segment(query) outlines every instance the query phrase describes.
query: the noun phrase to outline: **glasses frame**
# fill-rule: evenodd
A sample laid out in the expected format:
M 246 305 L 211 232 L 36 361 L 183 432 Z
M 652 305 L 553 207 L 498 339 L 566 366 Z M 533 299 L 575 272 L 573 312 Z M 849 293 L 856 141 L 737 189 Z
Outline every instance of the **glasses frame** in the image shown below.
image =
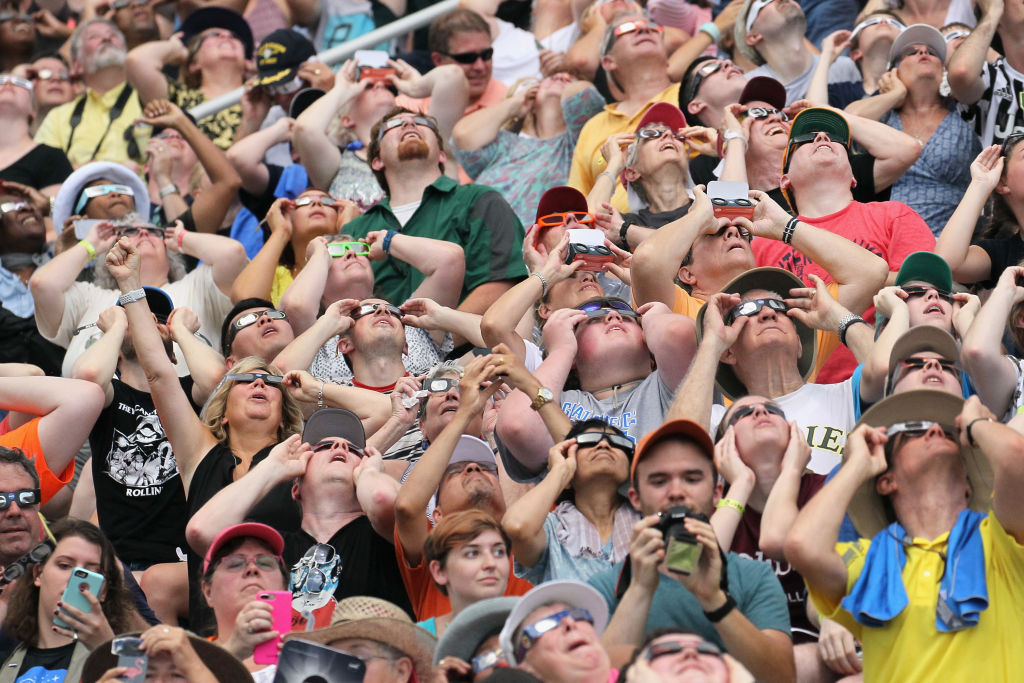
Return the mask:
M 132 188 L 126 185 L 114 184 L 104 184 L 85 188 L 82 192 L 86 197 L 90 199 L 115 193 L 135 197 Z
M 424 381 L 422 388 L 430 394 L 437 395 L 447 394 L 453 388 L 459 389 L 460 378 L 442 377 Z
M 709 77 L 723 68 L 726 64 L 726 60 L 716 59 L 711 59 L 700 64 L 694 71 L 691 76 L 690 83 L 686 91 L 684 101 L 689 102 L 695 98 L 701 84 Z
M 262 311 L 248 313 L 240 317 L 232 323 L 231 327 L 236 333 L 241 330 L 257 322 L 260 318 L 264 316 L 274 320 L 288 320 L 287 315 L 285 311 L 274 309 L 267 309 Z
M 726 428 L 734 426 L 738 421 L 751 415 L 759 408 L 764 410 L 769 413 L 776 415 L 786 421 L 786 415 L 783 409 L 776 404 L 768 402 L 763 402 L 746 405 L 735 410 L 727 423 Z
M 0 203 L 0 214 L 13 213 L 28 208 L 32 208 L 32 205 L 26 201 L 15 201 L 13 202 L 6 202 Z
M 352 311 L 349 315 L 355 322 L 366 316 L 374 314 L 382 307 L 393 317 L 402 322 L 403 314 L 399 308 L 391 304 L 379 303 L 362 304 L 357 308 Z
M 61 82 L 70 82 L 72 79 L 68 71 L 59 72 L 59 73 L 51 69 L 45 68 L 31 71 L 31 80 L 49 81 L 54 80 Z
M 10 84 L 26 90 L 30 93 L 34 93 L 34 85 L 31 80 L 8 74 L 2 74 L 0 77 L 0 86 Z
M 474 64 L 479 58 L 486 63 L 493 60 L 494 47 L 488 47 L 483 50 L 477 51 L 471 51 L 459 53 L 441 53 L 460 64 L 469 65 Z
M 263 572 L 268 572 L 276 569 L 280 570 L 284 565 L 282 556 L 261 553 L 253 556 L 248 556 L 237 553 L 232 553 L 224 556 L 218 559 L 217 567 L 231 573 L 240 573 L 245 571 L 250 564 L 256 565 L 257 570 Z M 226 561 L 230 558 L 242 558 L 244 562 L 241 566 L 234 568 L 226 566 Z M 260 565 L 260 561 L 264 558 L 268 558 L 272 559 L 274 567 L 264 567 Z
M 594 216 L 590 212 L 582 211 L 569 211 L 565 212 L 557 212 L 543 215 L 537 219 L 538 228 L 543 229 L 558 227 L 564 225 L 567 218 L 571 216 L 575 216 L 577 223 L 584 225 L 591 225 L 594 221 Z
M 386 133 L 396 128 L 402 127 L 410 123 L 414 125 L 427 127 L 431 130 L 439 137 L 438 129 L 435 123 L 429 119 L 425 117 L 417 115 L 412 115 L 410 119 L 408 114 L 399 114 L 381 123 L 378 132 L 377 139 L 378 145 Z
M 645 659 L 649 662 L 661 657 L 687 651 L 694 651 L 699 655 L 709 655 L 714 656 L 720 659 L 724 656 L 722 652 L 715 644 L 702 639 L 699 643 L 685 645 L 676 641 L 649 645 L 644 654 Z
M 225 374 L 224 379 L 239 383 L 243 383 L 247 384 L 255 382 L 257 379 L 263 381 L 264 385 L 278 387 L 284 382 L 284 377 L 279 375 L 266 374 L 250 372 L 244 373 L 229 373 Z
M 685 135 L 680 132 L 671 130 L 667 128 L 657 128 L 653 126 L 663 126 L 666 124 L 653 123 L 645 126 L 636 132 L 637 139 L 646 140 L 659 139 L 667 135 L 672 137 L 679 141 L 685 141 Z
M 346 256 L 349 252 L 353 252 L 357 256 L 368 256 L 370 253 L 370 248 L 368 244 L 364 242 L 354 241 L 341 241 L 337 242 L 329 242 L 327 246 L 329 255 L 333 258 L 340 258 Z
M 335 207 L 339 205 L 340 201 L 328 195 L 305 195 L 294 200 L 292 205 L 296 208 L 307 206 L 316 203 L 323 207 Z
M 736 306 L 726 315 L 725 325 L 732 325 L 738 317 L 750 317 L 759 314 L 762 309 L 766 307 L 778 313 L 785 314 L 790 308 L 783 300 L 775 298 L 767 297 L 745 301 Z M 751 309 L 751 304 L 756 307 Z
M 543 618 L 524 627 L 517 646 L 516 655 L 517 660 L 521 661 L 527 653 L 543 635 L 558 628 L 567 616 L 578 622 L 582 621 L 593 625 L 594 619 L 587 609 L 579 607 L 573 607 L 555 613 Z
M 627 437 L 610 432 L 584 432 L 575 436 L 575 440 L 579 448 L 594 448 L 604 440 L 610 447 L 623 451 L 631 460 L 635 452 L 635 444 Z
M 29 564 L 38 564 L 45 561 L 52 553 L 55 548 L 55 543 L 49 539 L 45 539 L 32 548 L 26 553 L 6 567 L 0 577 L 0 586 L 4 586 L 20 578 L 26 571 Z
M 30 489 L 19 489 L 8 491 L 0 491 L 0 512 L 9 509 L 12 503 L 17 502 L 20 508 L 35 506 L 41 503 L 41 488 L 32 488 Z M 29 496 L 34 497 L 34 501 L 28 502 L 21 500 Z
M 757 120 L 767 118 L 773 115 L 778 116 L 779 120 L 786 123 L 790 120 L 788 115 L 783 111 L 774 108 L 758 107 L 752 107 L 743 112 L 740 118 L 741 121 L 748 117 Z
M 908 298 L 924 297 L 934 291 L 941 300 L 945 301 L 951 305 L 955 305 L 955 300 L 953 297 L 953 293 L 933 287 L 929 287 L 917 285 L 908 285 L 900 288 L 908 295 Z
M 312 453 L 318 453 L 333 449 L 337 444 L 337 442 L 329 441 L 321 441 L 311 447 Z M 365 450 L 346 440 L 343 445 L 347 451 L 361 458 L 365 458 L 366 454 Z
M 496 463 L 484 463 L 473 460 L 466 460 L 448 464 L 445 469 L 443 474 L 442 479 L 446 479 L 463 473 L 471 465 L 477 465 L 481 470 L 497 477 L 498 468 Z
M 149 224 L 142 224 L 138 225 L 120 226 L 117 230 L 118 237 L 133 237 L 142 231 L 144 231 L 156 237 L 162 241 L 167 233 L 165 228 Z

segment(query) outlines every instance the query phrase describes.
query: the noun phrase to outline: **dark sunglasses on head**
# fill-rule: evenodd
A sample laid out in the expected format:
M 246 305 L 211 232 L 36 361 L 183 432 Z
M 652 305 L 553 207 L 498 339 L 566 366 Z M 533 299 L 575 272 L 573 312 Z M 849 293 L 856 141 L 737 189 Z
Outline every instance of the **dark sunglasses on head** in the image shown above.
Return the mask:
M 455 378 L 434 378 L 423 383 L 423 389 L 432 394 L 444 394 L 453 388 L 458 389 L 459 383 L 459 379 Z
M 325 440 L 314 445 L 311 449 L 313 453 L 319 453 L 333 449 L 338 442 L 331 440 Z M 347 441 L 343 444 L 347 451 L 361 458 L 365 457 L 366 454 L 364 450 Z
M 743 302 L 732 309 L 726 317 L 725 323 L 730 326 L 738 317 L 747 317 L 757 315 L 765 306 L 776 312 L 784 314 L 789 310 L 789 306 L 782 300 L 773 298 L 762 298 Z
M 37 564 L 46 560 L 50 556 L 55 546 L 49 539 L 43 541 L 31 549 L 25 554 L 6 567 L 0 579 L 0 586 L 6 585 L 20 578 L 25 572 L 29 564 Z
M 41 501 L 41 492 L 39 488 L 33 489 L 21 489 L 13 491 L 0 492 L 0 510 L 5 510 L 9 508 L 12 503 L 17 502 L 20 507 L 24 507 L 36 505 Z
M 493 47 L 489 47 L 483 50 L 458 53 L 443 53 L 458 63 L 467 65 L 475 63 L 479 59 L 485 62 L 491 61 L 493 56 L 494 51 Z
M 758 409 L 762 409 L 769 413 L 776 415 L 785 420 L 786 417 L 784 411 L 774 403 L 764 402 L 744 406 L 735 410 L 727 423 L 727 427 L 732 426 L 740 420 L 745 418 L 755 413 Z
M 637 137 L 644 140 L 657 139 L 667 135 L 681 141 L 685 140 L 685 135 L 679 132 L 675 132 L 663 127 L 647 126 L 637 131 Z
M 326 207 L 333 207 L 339 205 L 340 201 L 326 195 L 305 195 L 294 200 L 293 204 L 296 208 L 310 205 L 316 203 Z
M 537 224 L 539 228 L 547 228 L 563 226 L 570 217 L 574 217 L 577 223 L 584 225 L 589 225 L 593 223 L 594 218 L 591 213 L 578 211 L 574 212 L 558 212 L 544 215 L 537 219 Z
M 349 314 L 353 320 L 358 320 L 363 317 L 377 312 L 382 308 L 390 315 L 400 320 L 402 319 L 403 315 L 402 311 L 398 308 L 390 304 L 378 303 L 363 304 Z
M 604 432 L 585 432 L 574 437 L 578 447 L 588 448 L 597 446 L 603 440 L 612 447 L 623 451 L 627 456 L 632 457 L 635 447 L 632 441 L 628 438 L 619 434 Z
M 724 657 L 721 651 L 715 644 L 703 640 L 695 644 L 686 644 L 679 642 L 666 642 L 653 644 L 647 648 L 646 657 L 647 661 L 652 661 L 661 657 L 687 651 L 691 651 L 695 652 L 699 655 L 710 655 L 720 658 Z
M 903 291 L 910 297 L 917 297 L 926 296 L 932 292 L 936 293 L 939 298 L 951 304 L 955 303 L 952 293 L 932 287 L 911 285 L 902 287 Z
M 789 120 L 789 116 L 784 112 L 778 109 L 761 107 L 754 107 L 748 109 L 741 115 L 740 119 L 751 118 L 758 120 L 767 118 L 773 115 L 777 116 L 781 121 L 785 122 Z
M 437 134 L 438 130 L 435 123 L 431 120 L 422 116 L 406 116 L 397 116 L 383 122 L 380 126 L 377 137 L 378 144 L 387 132 L 391 130 L 402 126 L 408 123 L 412 123 L 416 125 L 428 127 Z
M 117 229 L 118 236 L 129 237 L 134 237 L 144 231 L 152 235 L 158 239 L 163 239 L 166 232 L 164 228 L 151 225 L 139 225 L 135 226 L 125 226 Z
M 349 253 L 356 255 L 369 255 L 370 251 L 369 245 L 364 242 L 353 242 L 331 242 L 327 245 L 329 255 L 333 258 L 337 258 L 342 257 Z
M 594 620 L 589 611 L 583 608 L 573 607 L 550 615 L 526 626 L 520 636 L 516 654 L 518 660 L 522 660 L 526 653 L 537 641 L 543 635 L 559 627 L 564 619 L 568 617 L 577 622 L 585 622 L 593 625 Z
M 243 383 L 252 383 L 258 380 L 262 381 L 268 385 L 281 385 L 284 379 L 283 376 L 248 372 L 246 373 L 229 373 L 225 375 L 224 379 Z
M 263 316 L 274 320 L 287 319 L 287 314 L 283 311 L 271 309 L 251 312 L 240 317 L 232 323 L 232 327 L 236 332 L 255 323 Z

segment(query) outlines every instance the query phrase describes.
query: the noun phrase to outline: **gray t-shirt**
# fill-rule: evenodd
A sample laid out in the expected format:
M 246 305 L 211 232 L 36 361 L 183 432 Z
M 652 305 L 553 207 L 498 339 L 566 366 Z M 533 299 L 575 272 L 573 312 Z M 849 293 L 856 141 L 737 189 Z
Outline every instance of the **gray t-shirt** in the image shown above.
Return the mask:
M 610 396 L 598 401 L 591 393 L 580 390 L 566 390 L 561 393 L 561 406 L 564 413 L 574 422 L 595 418 L 599 418 L 620 429 L 634 442 L 639 442 L 643 436 L 659 427 L 663 423 L 665 414 L 673 399 L 673 391 L 662 381 L 659 372 L 655 371 L 633 388 L 616 391 Z

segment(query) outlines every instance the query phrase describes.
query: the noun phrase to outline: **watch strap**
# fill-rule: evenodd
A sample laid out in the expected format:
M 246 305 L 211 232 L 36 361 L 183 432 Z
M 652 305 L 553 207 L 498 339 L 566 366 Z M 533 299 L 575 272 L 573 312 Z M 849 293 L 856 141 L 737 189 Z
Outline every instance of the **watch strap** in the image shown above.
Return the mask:
M 143 300 L 146 296 L 145 290 L 142 288 L 138 288 L 122 294 L 118 300 L 119 305 L 124 306 L 128 304 Z
M 727 592 L 725 592 L 726 601 L 721 607 L 709 612 L 704 610 L 704 616 L 712 623 L 718 623 L 737 607 L 737 605 L 733 597 Z

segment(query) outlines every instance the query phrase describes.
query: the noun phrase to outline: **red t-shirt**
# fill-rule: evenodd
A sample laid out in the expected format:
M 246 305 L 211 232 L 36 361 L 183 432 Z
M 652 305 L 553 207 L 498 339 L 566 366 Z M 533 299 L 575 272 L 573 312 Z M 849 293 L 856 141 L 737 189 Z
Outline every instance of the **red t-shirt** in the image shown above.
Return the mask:
M 898 271 L 907 255 L 916 251 L 935 251 L 935 238 L 923 219 L 907 205 L 896 201 L 864 203 L 854 201 L 839 212 L 816 218 L 799 217 L 803 222 L 845 237 L 884 259 L 892 272 Z M 833 280 L 824 269 L 793 248 L 780 241 L 756 238 L 751 245 L 758 266 L 772 266 L 789 270 L 811 287 L 810 273 L 819 276 L 827 283 Z M 823 384 L 840 382 L 850 377 L 857 363 L 849 349 L 842 347 L 836 349 L 818 375 L 816 381 Z M 874 309 L 872 305 L 863 315 L 870 322 L 874 322 Z

